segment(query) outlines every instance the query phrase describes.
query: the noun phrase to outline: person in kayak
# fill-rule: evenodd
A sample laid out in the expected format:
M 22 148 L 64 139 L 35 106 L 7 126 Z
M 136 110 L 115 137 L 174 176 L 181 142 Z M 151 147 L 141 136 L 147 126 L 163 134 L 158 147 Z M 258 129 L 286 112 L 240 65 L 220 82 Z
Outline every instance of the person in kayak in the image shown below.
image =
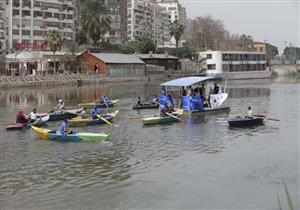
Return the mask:
M 252 108 L 250 107 L 248 107 L 248 110 L 246 118 L 253 118 Z
M 87 117 L 87 110 L 86 112 L 87 108 L 85 106 L 82 111 L 79 113 L 81 114 L 79 114 L 82 119 L 88 118 Z
M 139 96 L 137 101 L 136 104 L 138 106 L 143 106 L 142 102 L 141 101 L 141 97 Z
M 105 95 L 104 95 L 100 97 L 99 102 L 102 104 L 107 104 L 109 100 L 107 96 Z
M 16 123 L 25 123 L 23 124 L 27 123 L 27 120 L 25 115 L 23 109 L 19 109 L 18 114 L 17 112 Z
M 154 105 L 159 104 L 159 99 L 157 95 L 154 95 L 154 96 L 151 103 L 154 104 Z
M 101 109 L 96 107 L 94 107 L 91 111 L 92 119 L 98 119 L 98 116 L 96 116 L 101 114 Z
M 30 112 L 29 117 L 31 122 L 33 122 L 37 120 L 37 115 L 36 108 L 33 108 L 32 112 Z
M 62 99 L 59 99 L 57 106 L 55 108 L 55 113 L 62 113 L 65 108 L 65 107 L 64 103 Z
M 162 95 L 166 95 L 166 91 L 165 86 L 162 86 L 161 93 Z
M 169 107 L 167 102 L 166 104 L 165 102 L 164 108 L 161 109 L 160 115 L 163 117 L 169 116 L 166 114 L 168 113 L 172 113 L 174 111 L 173 108 Z
M 61 124 L 58 131 L 56 132 L 62 135 L 67 134 L 71 134 L 72 132 L 71 130 L 70 132 L 67 124 L 67 118 L 64 118 L 64 119 Z

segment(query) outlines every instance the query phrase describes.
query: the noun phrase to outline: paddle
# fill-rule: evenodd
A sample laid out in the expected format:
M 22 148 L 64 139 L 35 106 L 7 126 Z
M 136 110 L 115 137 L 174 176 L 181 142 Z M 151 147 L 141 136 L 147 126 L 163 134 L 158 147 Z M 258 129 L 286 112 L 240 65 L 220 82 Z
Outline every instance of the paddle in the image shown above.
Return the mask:
M 149 116 L 133 116 L 127 118 L 129 119 L 133 119 L 131 120 L 136 119 L 140 119 L 148 117 L 151 117 L 151 115 L 147 115 Z
M 183 120 L 167 112 L 166 113 L 167 115 L 171 117 L 180 121 L 181 122 L 185 122 Z
M 115 126 L 110 122 L 104 118 L 99 115 L 96 116 L 99 118 L 104 122 L 111 126 L 115 127 L 117 126 Z
M 269 117 L 267 117 L 267 115 L 263 113 L 259 113 L 255 115 L 252 116 L 258 117 L 262 117 L 268 120 L 275 121 L 280 121 L 280 119 Z

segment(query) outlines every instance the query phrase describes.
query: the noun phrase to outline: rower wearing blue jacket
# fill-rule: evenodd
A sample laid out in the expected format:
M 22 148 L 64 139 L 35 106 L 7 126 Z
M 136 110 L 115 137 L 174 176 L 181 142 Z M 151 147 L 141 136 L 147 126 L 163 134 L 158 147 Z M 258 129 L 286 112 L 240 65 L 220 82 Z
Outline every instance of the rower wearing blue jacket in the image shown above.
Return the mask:
M 91 110 L 92 118 L 93 119 L 98 119 L 97 115 L 100 115 L 101 111 L 101 109 L 96 107 L 95 107 Z
M 109 100 L 107 96 L 106 95 L 102 95 L 104 96 L 101 96 L 99 100 L 101 104 L 102 103 L 106 103 L 104 104 L 108 103 Z

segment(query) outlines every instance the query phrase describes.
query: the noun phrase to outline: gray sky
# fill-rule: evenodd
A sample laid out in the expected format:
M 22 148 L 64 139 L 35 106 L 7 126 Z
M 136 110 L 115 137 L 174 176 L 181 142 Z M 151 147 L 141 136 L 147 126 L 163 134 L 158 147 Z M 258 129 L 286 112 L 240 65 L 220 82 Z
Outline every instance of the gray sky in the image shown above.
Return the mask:
M 284 41 L 287 41 L 288 46 L 290 41 L 295 46 L 300 47 L 300 0 L 179 0 L 182 5 L 186 7 L 188 17 L 192 17 L 201 16 L 209 14 L 216 18 L 223 20 L 226 29 L 228 29 L 231 33 L 235 33 L 251 35 L 255 41 L 259 41 L 264 42 L 264 40 L 278 47 L 281 53 L 285 46 Z

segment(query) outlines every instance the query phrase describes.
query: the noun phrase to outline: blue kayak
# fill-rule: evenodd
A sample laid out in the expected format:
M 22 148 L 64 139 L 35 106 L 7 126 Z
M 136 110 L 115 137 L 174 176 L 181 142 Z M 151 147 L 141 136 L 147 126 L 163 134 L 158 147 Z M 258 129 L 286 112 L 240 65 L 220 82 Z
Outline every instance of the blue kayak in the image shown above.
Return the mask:
M 261 117 L 255 118 L 247 118 L 238 117 L 228 120 L 229 126 L 254 126 L 263 125 L 264 121 L 264 118 L 259 118 Z

